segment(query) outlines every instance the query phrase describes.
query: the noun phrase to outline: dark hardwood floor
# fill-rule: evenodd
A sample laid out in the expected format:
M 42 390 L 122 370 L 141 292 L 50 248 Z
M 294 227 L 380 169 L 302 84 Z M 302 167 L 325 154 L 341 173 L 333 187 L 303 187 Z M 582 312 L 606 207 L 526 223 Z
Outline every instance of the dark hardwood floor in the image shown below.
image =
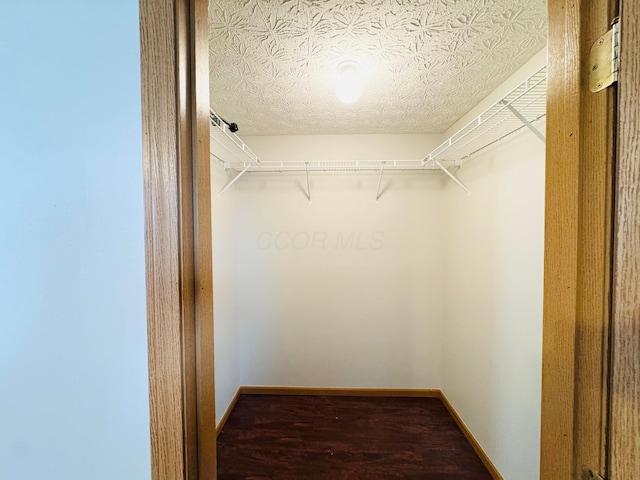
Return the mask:
M 218 480 L 250 479 L 255 480 L 304 480 L 308 479 L 345 480 L 409 479 L 450 480 L 491 480 L 491 476 L 447 411 L 440 399 L 426 398 L 248 395 L 241 396 L 218 438 Z

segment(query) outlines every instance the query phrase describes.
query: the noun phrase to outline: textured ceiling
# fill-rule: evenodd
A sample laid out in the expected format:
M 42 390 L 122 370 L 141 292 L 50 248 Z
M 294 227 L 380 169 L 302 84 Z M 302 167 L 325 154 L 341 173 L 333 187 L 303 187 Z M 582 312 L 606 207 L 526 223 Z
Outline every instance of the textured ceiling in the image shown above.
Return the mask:
M 211 106 L 225 119 L 238 123 L 241 135 L 360 133 L 440 133 L 468 111 L 546 44 L 546 0 L 210 0 L 209 14 L 210 36 Z M 355 104 L 345 105 L 335 97 L 335 69 L 342 60 L 355 60 L 361 65 L 364 78 L 364 94 Z

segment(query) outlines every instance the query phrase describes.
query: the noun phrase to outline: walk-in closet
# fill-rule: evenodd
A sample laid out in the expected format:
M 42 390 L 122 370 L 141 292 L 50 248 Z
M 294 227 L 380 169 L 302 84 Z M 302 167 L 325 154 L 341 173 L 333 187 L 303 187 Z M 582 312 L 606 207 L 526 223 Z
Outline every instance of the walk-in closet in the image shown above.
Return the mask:
M 386 396 L 438 399 L 494 479 L 531 480 L 539 478 L 542 330 L 546 85 L 546 2 L 542 0 L 453 1 L 445 0 L 210 0 L 211 149 L 216 418 L 222 433 L 240 395 L 358 395 L 368 400 Z M 328 465 L 341 454 L 338 447 L 325 453 Z

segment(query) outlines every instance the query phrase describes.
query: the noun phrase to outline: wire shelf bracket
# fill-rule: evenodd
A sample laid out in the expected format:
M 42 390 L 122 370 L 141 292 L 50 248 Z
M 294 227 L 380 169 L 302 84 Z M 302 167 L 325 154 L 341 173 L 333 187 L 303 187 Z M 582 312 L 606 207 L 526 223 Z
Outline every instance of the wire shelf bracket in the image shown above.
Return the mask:
M 228 189 L 242 176 L 246 173 L 253 164 L 254 163 L 249 163 L 245 168 L 226 184 L 218 194 L 220 196 Z
M 546 139 L 544 134 L 543 134 L 530 122 L 512 105 L 507 103 L 506 106 L 522 123 L 534 133 L 537 137 L 541 139 L 542 142 L 546 144 Z
M 381 187 L 382 177 L 383 175 L 386 162 L 383 162 L 381 167 L 380 170 L 379 178 L 375 200 L 376 204 L 378 201 L 381 195 L 381 190 L 380 192 Z
M 435 164 L 450 178 L 461 188 L 466 192 L 467 196 L 470 196 L 471 194 L 470 190 L 451 172 L 446 168 L 437 160 L 434 160 Z
M 310 186 L 309 171 L 309 167 L 307 162 L 306 168 L 306 172 L 307 190 L 306 195 L 309 202 L 310 204 L 311 202 L 311 193 Z

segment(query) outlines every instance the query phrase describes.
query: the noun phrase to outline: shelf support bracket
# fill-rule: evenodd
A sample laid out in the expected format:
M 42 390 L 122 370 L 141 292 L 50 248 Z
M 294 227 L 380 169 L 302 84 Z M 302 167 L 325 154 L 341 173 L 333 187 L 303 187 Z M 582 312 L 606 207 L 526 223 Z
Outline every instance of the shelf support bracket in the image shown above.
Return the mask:
M 375 201 L 377 203 L 381 195 L 380 191 L 382 178 L 386 162 L 383 162 L 380 170 L 380 174 L 378 183 L 376 196 Z
M 502 103 L 505 104 L 508 109 L 528 128 L 544 143 L 546 143 L 546 139 L 544 134 L 542 133 L 530 122 L 514 107 L 509 103 L 508 103 L 503 100 Z
M 306 171 L 307 191 L 307 198 L 309 202 L 310 204 L 312 200 L 311 199 L 310 184 L 309 171 L 309 163 L 305 161 Z
M 241 176 L 245 174 L 248 170 L 255 162 L 256 161 L 249 163 L 241 172 L 225 185 L 221 191 L 219 192 L 218 196 L 220 196 L 238 180 Z
M 465 185 L 453 174 L 441 164 L 438 160 L 434 160 L 435 164 L 446 174 L 459 186 L 467 193 L 467 197 L 471 195 L 471 193 Z

